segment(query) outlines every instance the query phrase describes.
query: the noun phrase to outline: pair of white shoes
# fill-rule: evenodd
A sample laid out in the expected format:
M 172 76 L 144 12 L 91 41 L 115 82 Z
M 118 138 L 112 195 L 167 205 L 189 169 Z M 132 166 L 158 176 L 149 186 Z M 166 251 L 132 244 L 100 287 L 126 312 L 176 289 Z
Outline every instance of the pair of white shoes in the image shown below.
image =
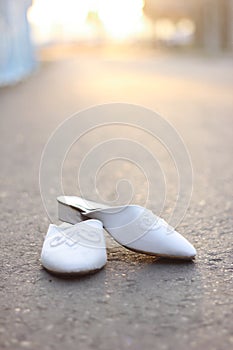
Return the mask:
M 176 231 L 163 220 L 155 215 L 149 210 L 137 205 L 130 205 L 114 207 L 108 207 L 104 205 L 86 200 L 79 197 L 69 196 L 60 196 L 58 199 L 58 208 L 59 220 L 66 222 L 59 226 L 50 224 L 42 249 L 41 258 L 42 265 L 50 272 L 62 275 L 77 275 L 95 272 L 103 268 L 107 261 L 106 247 L 103 228 L 120 244 L 126 248 L 138 252 L 161 257 L 191 260 L 195 258 L 196 252 L 195 248 L 180 234 Z

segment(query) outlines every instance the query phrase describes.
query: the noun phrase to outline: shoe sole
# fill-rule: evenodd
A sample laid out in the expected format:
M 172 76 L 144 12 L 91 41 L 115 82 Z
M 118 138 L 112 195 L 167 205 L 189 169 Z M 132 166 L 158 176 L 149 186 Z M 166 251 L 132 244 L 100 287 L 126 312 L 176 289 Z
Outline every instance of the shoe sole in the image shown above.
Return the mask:
M 187 261 L 191 261 L 195 259 L 195 256 L 192 257 L 178 256 L 163 254 L 159 254 L 151 252 L 149 252 L 132 248 L 130 248 L 126 246 L 121 244 L 123 247 L 133 252 L 139 253 L 156 257 L 160 258 L 173 259 Z
M 50 274 L 55 276 L 58 277 L 66 279 L 74 278 L 78 277 L 87 276 L 85 275 L 90 275 L 94 274 L 98 272 L 104 268 L 104 266 L 101 266 L 103 267 L 92 270 L 88 270 L 77 272 L 62 272 L 51 270 L 43 266 L 43 269 L 50 273 Z

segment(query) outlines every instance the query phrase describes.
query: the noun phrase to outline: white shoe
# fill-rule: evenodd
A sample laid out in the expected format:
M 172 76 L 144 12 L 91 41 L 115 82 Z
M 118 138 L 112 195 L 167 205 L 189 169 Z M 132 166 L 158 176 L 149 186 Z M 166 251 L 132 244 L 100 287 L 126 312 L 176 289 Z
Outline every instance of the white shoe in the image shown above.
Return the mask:
M 102 221 L 104 227 L 116 241 L 128 249 L 139 252 L 163 257 L 184 259 L 188 260 L 195 259 L 196 251 L 192 244 L 162 219 L 155 215 L 149 210 L 137 205 L 130 205 L 115 207 L 108 207 L 104 205 L 73 196 L 61 196 L 57 198 L 58 202 L 58 211 L 59 219 L 66 222 L 75 223 L 86 218 L 94 218 Z
M 87 220 L 84 222 L 78 223 L 74 225 L 64 224 L 58 226 L 51 224 L 49 226 L 48 231 L 43 244 L 41 256 L 41 262 L 45 269 L 53 273 L 60 275 L 69 275 L 67 276 L 85 274 L 95 272 L 103 268 L 107 261 L 106 248 L 102 222 L 98 220 Z

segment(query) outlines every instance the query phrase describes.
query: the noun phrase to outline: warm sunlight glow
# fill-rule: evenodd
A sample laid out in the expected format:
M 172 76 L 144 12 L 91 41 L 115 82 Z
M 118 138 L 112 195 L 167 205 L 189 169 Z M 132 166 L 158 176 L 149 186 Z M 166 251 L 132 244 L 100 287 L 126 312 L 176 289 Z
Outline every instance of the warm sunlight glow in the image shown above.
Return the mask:
M 34 34 L 37 41 L 47 41 L 55 39 L 60 39 L 73 38 L 82 34 L 83 29 L 89 9 L 88 2 L 84 1 L 70 0 L 35 0 L 32 7 L 28 10 L 28 17 L 29 21 L 32 25 Z
M 119 39 L 123 39 L 129 37 L 142 30 L 142 26 L 143 8 L 144 2 L 141 0 L 99 0 L 98 5 L 97 12 L 108 34 L 114 38 Z
M 98 35 L 106 38 L 110 38 L 116 40 L 122 40 L 132 38 L 143 32 L 145 26 L 145 22 L 143 16 L 143 12 L 144 0 L 52 0 L 34 0 L 33 5 L 29 10 L 28 15 L 29 22 L 31 23 L 36 41 L 46 42 L 51 40 L 76 39 L 85 39 L 96 38 Z

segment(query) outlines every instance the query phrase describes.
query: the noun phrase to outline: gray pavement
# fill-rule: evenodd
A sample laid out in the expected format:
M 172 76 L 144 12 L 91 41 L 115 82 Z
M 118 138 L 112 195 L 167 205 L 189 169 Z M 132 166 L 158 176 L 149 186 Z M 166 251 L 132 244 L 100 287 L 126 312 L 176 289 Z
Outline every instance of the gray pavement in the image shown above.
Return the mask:
M 233 344 L 232 252 L 232 200 L 233 170 L 232 161 L 233 63 L 231 57 L 200 57 L 157 55 L 152 52 L 141 54 L 116 55 L 91 52 L 59 60 L 43 62 L 39 70 L 27 80 L 13 87 L 0 89 L 1 131 L 1 187 L 0 191 L 1 212 L 0 345 L 0 349 L 134 349 L 231 349 Z M 40 160 L 43 148 L 48 138 L 58 124 L 77 111 L 92 105 L 114 101 L 141 104 L 157 111 L 171 122 L 182 137 L 190 153 L 194 171 L 193 196 L 187 212 L 178 228 L 197 248 L 198 256 L 194 263 L 167 261 L 130 252 L 108 239 L 108 263 L 104 270 L 94 275 L 72 280 L 63 280 L 50 275 L 42 269 L 39 261 L 40 251 L 49 221 L 41 201 L 38 180 Z M 122 177 L 132 178 L 136 189 L 135 202 L 144 204 L 146 193 L 140 176 L 133 167 L 115 167 L 113 163 L 103 175 L 99 185 L 105 199 L 112 199 L 115 195 L 115 182 Z M 76 191 L 75 171 L 89 145 L 94 144 L 104 135 L 100 133 L 83 139 L 80 153 L 73 152 L 67 161 L 64 171 L 64 187 L 67 194 Z M 165 218 L 174 201 L 173 171 L 161 148 L 154 147 L 163 160 L 168 173 L 168 196 L 164 214 Z M 132 137 L 139 138 L 141 144 L 149 142 L 146 135 L 134 135 L 132 130 Z M 109 130 L 109 134 L 124 135 L 125 130 Z M 156 206 L 156 199 L 150 204 L 153 210 Z M 52 192 L 55 200 L 57 194 Z

